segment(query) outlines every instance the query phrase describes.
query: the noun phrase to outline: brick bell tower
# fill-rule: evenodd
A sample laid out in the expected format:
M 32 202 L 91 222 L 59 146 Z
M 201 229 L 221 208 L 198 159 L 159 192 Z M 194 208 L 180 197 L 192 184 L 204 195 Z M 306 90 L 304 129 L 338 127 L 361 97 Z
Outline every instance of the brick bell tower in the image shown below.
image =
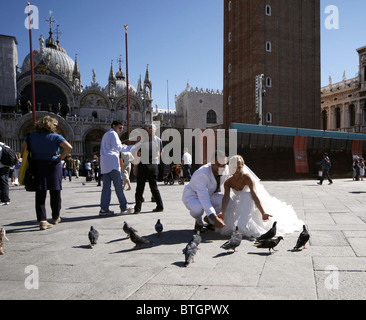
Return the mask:
M 320 0 L 224 0 L 224 89 L 223 106 L 224 112 L 224 127 L 229 128 L 231 122 L 253 124 L 259 124 L 258 103 L 256 92 L 256 77 L 262 75 L 263 86 L 265 93 L 262 104 L 261 124 L 267 125 L 316 129 L 320 129 L 321 123 L 320 97 L 321 79 L 320 60 Z

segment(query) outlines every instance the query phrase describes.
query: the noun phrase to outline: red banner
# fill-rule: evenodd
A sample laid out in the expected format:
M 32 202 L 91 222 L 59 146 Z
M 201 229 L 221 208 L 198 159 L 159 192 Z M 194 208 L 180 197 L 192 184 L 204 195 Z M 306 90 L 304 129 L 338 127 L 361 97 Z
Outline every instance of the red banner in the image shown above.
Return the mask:
M 353 140 L 352 147 L 352 154 L 354 159 L 357 155 L 357 157 L 362 158 L 362 153 L 363 141 L 359 140 Z
M 294 151 L 295 165 L 296 173 L 309 173 L 308 163 L 307 152 L 307 143 L 308 137 L 304 136 L 295 136 L 294 141 Z

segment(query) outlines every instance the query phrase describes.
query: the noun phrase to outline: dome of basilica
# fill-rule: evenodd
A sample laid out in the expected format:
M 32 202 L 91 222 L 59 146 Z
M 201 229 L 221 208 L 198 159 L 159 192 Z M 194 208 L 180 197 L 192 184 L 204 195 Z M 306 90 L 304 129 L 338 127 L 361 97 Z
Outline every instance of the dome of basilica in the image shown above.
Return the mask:
M 124 92 L 122 91 L 125 91 L 127 86 L 127 82 L 124 80 L 116 80 L 116 87 L 117 95 L 118 93 L 120 94 Z M 129 90 L 131 93 L 135 93 L 137 92 L 135 87 L 129 83 Z
M 40 44 L 40 48 L 33 51 L 34 66 L 36 67 L 38 65 L 43 61 L 46 66 L 54 72 L 61 74 L 65 78 L 70 81 L 72 80 L 72 76 L 75 64 L 72 58 L 68 56 L 66 50 L 60 46 L 52 37 L 52 33 L 50 33 L 50 37 L 46 40 L 46 47 L 43 46 L 45 42 L 42 35 L 39 40 Z M 30 70 L 30 54 L 28 54 L 23 63 L 22 69 L 22 73 L 26 72 Z

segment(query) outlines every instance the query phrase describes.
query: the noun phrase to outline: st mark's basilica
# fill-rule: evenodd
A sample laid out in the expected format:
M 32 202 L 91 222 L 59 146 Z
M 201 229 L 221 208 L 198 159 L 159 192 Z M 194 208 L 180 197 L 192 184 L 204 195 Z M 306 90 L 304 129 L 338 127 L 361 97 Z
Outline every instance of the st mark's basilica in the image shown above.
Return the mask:
M 105 66 L 110 69 L 107 86 L 101 87 L 96 81 L 96 75 L 93 69 L 93 80 L 89 86 L 83 87 L 77 59 L 73 60 L 68 54 L 50 28 L 48 39 L 44 39 L 42 35 L 39 39 L 39 48 L 33 51 L 36 98 L 35 110 L 37 118 L 47 115 L 57 118 L 59 125 L 59 132 L 73 145 L 73 155 L 80 158 L 91 157 L 94 153 L 98 153 L 103 134 L 110 129 L 110 125 L 114 119 L 123 120 L 127 119 L 127 85 L 126 76 L 122 69 L 120 59 L 118 72 L 114 71 L 113 64 Z M 30 54 L 25 58 L 20 69 L 17 64 L 17 39 L 10 36 L 0 36 L 3 60 L 1 72 L 8 83 L 2 86 L 2 97 L 9 96 L 11 101 L 8 108 L 2 107 L 0 126 L 0 140 L 9 145 L 15 150 L 19 150 L 23 139 L 33 128 L 31 72 Z M 130 123 L 131 129 L 151 124 L 153 120 L 152 93 L 152 84 L 147 66 L 144 79 L 140 76 L 137 88 L 129 83 L 130 117 Z M 128 137 L 126 125 L 121 140 L 126 142 Z

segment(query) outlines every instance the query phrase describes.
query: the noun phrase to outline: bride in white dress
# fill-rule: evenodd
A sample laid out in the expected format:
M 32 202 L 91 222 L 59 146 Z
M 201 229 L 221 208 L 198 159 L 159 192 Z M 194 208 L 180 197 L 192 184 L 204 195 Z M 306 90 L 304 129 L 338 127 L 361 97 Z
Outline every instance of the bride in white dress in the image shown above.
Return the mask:
M 216 232 L 226 236 L 231 235 L 238 225 L 238 231 L 245 237 L 258 237 L 268 231 L 272 226 L 274 221 L 277 221 L 277 235 L 292 233 L 296 231 L 301 231 L 304 223 L 298 219 L 293 207 L 273 197 L 267 192 L 257 176 L 244 164 L 244 159 L 240 156 L 234 156 L 230 159 L 229 166 L 231 176 L 224 184 L 225 192 L 222 204 L 222 210 L 219 217 L 224 219 L 226 226 L 220 229 L 216 229 Z M 234 194 L 230 202 L 230 191 L 233 190 Z

